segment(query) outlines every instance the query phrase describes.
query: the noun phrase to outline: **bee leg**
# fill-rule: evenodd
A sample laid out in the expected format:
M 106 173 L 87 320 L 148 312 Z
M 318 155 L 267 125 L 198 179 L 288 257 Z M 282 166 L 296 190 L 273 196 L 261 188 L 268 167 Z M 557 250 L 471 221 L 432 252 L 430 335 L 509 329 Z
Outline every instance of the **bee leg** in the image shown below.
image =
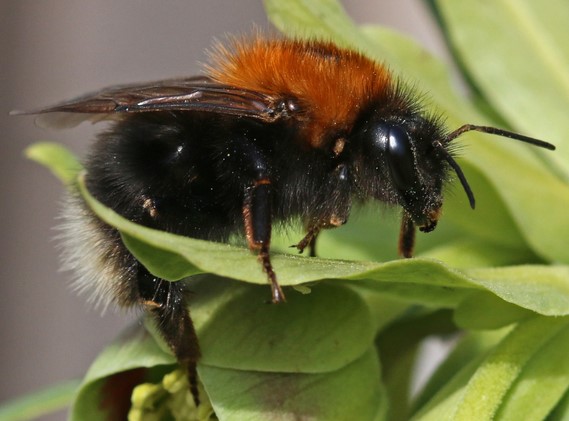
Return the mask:
M 317 238 L 322 228 L 322 225 L 315 225 L 308 228 L 307 233 L 303 239 L 295 245 L 290 246 L 298 249 L 299 253 L 303 253 L 306 248 L 309 247 L 309 257 L 316 257 L 315 247 Z
M 409 216 L 404 212 L 402 219 L 400 233 L 399 238 L 398 249 L 399 255 L 403 257 L 408 258 L 412 257 L 414 248 L 415 240 L 415 225 Z
M 246 182 L 243 184 L 244 192 L 242 207 L 242 213 L 246 238 L 250 250 L 257 251 L 259 259 L 270 283 L 273 303 L 286 302 L 285 296 L 279 284 L 270 259 L 270 246 L 272 222 L 272 197 L 271 166 L 263 152 L 252 142 L 245 137 L 240 137 L 230 143 L 230 147 L 226 154 L 229 158 L 225 161 L 227 166 L 235 165 L 244 176 Z
M 273 304 L 286 301 L 285 296 L 278 282 L 270 260 L 271 215 L 271 181 L 267 178 L 259 178 L 253 182 L 252 186 L 246 189 L 245 198 L 243 208 L 243 214 L 246 237 L 250 249 L 258 251 L 258 255 L 271 286 Z
M 314 234 L 308 245 L 309 251 L 309 257 L 316 257 L 316 243 L 319 233 L 315 233 L 317 234 Z
M 308 216 L 305 225 L 307 229 L 305 237 L 298 243 L 292 246 L 297 248 L 301 254 L 309 246 L 309 257 L 316 257 L 316 252 L 315 248 L 317 238 L 322 229 L 329 229 L 339 227 L 347 222 L 350 212 L 351 206 L 349 176 L 348 167 L 344 164 L 339 164 L 333 171 L 328 185 L 323 188 L 320 192 L 319 203 L 327 203 L 331 205 L 329 208 L 321 210 L 319 214 Z M 336 144 L 335 148 L 338 148 L 337 154 L 341 152 L 344 146 L 345 140 L 339 139 Z
M 307 233 L 303 239 L 297 244 L 290 247 L 296 247 L 301 254 L 307 246 L 309 248 L 309 257 L 315 257 L 316 255 L 315 247 L 318 236 L 323 229 L 330 229 L 339 227 L 347 223 L 349 212 L 349 208 L 341 212 L 333 212 L 330 217 L 325 220 L 318 221 L 308 225 Z
M 186 301 L 184 285 L 180 282 L 170 282 L 152 275 L 139 263 L 138 276 L 138 290 L 141 303 L 145 309 L 154 319 L 159 332 L 179 362 L 187 371 L 190 388 L 196 407 L 200 402 L 198 388 L 196 364 L 200 357 L 200 351 L 197 336 L 189 312 Z

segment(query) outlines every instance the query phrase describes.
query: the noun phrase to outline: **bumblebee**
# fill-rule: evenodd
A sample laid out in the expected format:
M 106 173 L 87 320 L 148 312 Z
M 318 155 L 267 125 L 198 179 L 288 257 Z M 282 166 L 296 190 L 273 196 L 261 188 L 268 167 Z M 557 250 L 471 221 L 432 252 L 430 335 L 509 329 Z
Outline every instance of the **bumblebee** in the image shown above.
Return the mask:
M 444 186 L 456 176 L 464 189 L 471 207 L 475 206 L 474 194 L 453 155 L 453 140 L 471 130 L 503 136 L 553 150 L 552 144 L 504 130 L 468 124 L 450 132 L 439 117 L 427 112 L 415 94 L 383 65 L 357 52 L 327 42 L 268 38 L 258 35 L 249 39 L 233 39 L 226 45 L 217 45 L 203 76 L 108 88 L 99 92 L 37 111 L 57 125 L 72 125 L 82 121 L 114 120 L 112 127 L 98 136 L 84 162 L 87 188 L 95 198 L 124 217 L 145 226 L 185 236 L 223 242 L 232 234 L 242 232 L 250 249 L 257 254 L 271 287 L 273 303 L 286 300 L 271 262 L 271 227 L 275 221 L 302 220 L 307 234 L 295 245 L 301 253 L 308 248 L 313 252 L 319 231 L 347 223 L 353 203 L 376 200 L 403 210 L 398 248 L 401 256 L 412 257 L 416 229 L 427 233 L 435 229 L 441 213 Z M 181 364 L 187 367 L 192 393 L 198 402 L 196 365 L 201 353 L 189 313 L 183 282 L 169 282 L 152 275 L 125 247 L 117 230 L 98 219 L 79 196 L 70 197 L 65 208 L 65 262 L 76 271 L 79 286 L 95 290 L 100 299 L 126 307 L 141 307 L 155 318 L 161 334 Z

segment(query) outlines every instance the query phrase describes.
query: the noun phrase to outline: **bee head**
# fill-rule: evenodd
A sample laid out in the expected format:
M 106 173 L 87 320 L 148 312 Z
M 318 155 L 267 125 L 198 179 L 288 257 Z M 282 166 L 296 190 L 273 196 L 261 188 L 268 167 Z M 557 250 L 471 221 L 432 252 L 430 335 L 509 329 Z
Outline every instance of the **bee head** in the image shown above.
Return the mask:
M 434 229 L 438 220 L 442 204 L 442 188 L 447 178 L 448 166 L 445 153 L 441 153 L 442 146 L 437 147 L 433 140 L 443 137 L 441 125 L 436 119 L 425 119 L 413 115 L 408 118 L 378 119 L 371 118 L 366 120 L 354 134 L 354 148 L 358 150 L 356 161 L 359 185 L 365 196 L 401 206 L 409 219 L 423 231 L 428 232 Z
M 439 119 L 426 117 L 416 113 L 411 113 L 403 117 L 385 119 L 382 113 L 375 113 L 376 117 L 372 116 L 365 119 L 353 135 L 354 148 L 359 151 L 356 155 L 356 172 L 360 174 L 358 185 L 366 197 L 373 197 L 386 202 L 400 205 L 403 209 L 406 217 L 423 232 L 430 232 L 436 227 L 443 201 L 442 191 L 451 169 L 455 173 L 465 192 L 471 208 L 475 207 L 474 195 L 462 170 L 451 154 L 452 141 L 464 133 L 470 131 L 477 131 L 517 140 L 554 151 L 555 146 L 550 143 L 516 133 L 492 127 L 466 124 L 449 133 Z

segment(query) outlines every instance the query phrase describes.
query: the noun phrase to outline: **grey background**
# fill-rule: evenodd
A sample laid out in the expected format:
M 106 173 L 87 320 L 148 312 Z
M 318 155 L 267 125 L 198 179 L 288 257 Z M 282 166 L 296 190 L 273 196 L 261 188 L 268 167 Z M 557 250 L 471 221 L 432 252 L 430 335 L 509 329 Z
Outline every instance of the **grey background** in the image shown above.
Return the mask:
M 65 143 L 78 153 L 84 151 L 97 128 L 86 124 L 69 131 L 48 131 L 35 126 L 31 117 L 10 117 L 6 114 L 13 109 L 28 109 L 47 105 L 109 85 L 195 74 L 199 68 L 197 63 L 205 60 L 204 49 L 209 46 L 213 37 L 222 37 L 224 33 L 244 33 L 254 25 L 267 26 L 261 0 L 195 0 L 191 1 L 113 0 L 82 2 L 67 0 L 3 0 L 0 4 L 0 134 L 1 249 L 0 258 L 0 402 L 66 379 L 81 377 L 98 352 L 126 325 L 133 320 L 133 315 L 108 312 L 104 316 L 88 306 L 84 297 L 78 297 L 68 286 L 68 274 L 58 273 L 58 258 L 53 239 L 62 187 L 45 169 L 24 159 L 22 153 L 25 147 L 38 140 L 54 140 Z M 408 33 L 436 54 L 443 55 L 442 41 L 430 17 L 419 0 L 345 0 L 344 4 L 351 16 L 358 22 L 382 23 Z M 63 419 L 64 415 L 60 413 L 44 419 Z

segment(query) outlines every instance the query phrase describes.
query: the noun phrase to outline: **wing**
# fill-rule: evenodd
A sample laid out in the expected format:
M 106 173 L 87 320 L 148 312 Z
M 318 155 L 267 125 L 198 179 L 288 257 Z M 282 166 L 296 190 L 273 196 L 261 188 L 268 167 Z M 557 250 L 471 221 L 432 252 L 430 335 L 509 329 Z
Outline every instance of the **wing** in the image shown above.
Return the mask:
M 53 127 L 73 127 L 84 121 L 96 122 L 106 120 L 117 120 L 123 118 L 126 113 L 168 111 L 209 112 L 257 119 L 266 122 L 272 122 L 289 117 L 298 107 L 290 100 L 258 92 L 241 89 L 217 83 L 206 77 L 194 77 L 112 87 L 49 107 L 28 112 L 16 112 L 12 114 L 39 114 L 38 123 Z

